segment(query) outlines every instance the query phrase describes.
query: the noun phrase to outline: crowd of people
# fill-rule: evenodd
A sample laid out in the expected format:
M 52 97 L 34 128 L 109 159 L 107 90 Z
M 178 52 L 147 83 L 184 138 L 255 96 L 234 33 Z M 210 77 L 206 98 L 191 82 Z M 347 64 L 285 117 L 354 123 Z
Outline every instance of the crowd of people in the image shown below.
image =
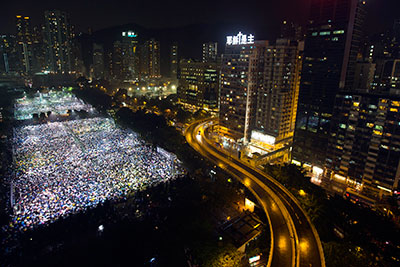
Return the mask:
M 169 157 L 148 145 L 134 132 L 118 127 L 112 119 L 95 117 L 88 119 L 73 120 L 62 122 L 50 122 L 45 124 L 22 126 L 14 129 L 13 143 L 14 151 L 15 171 L 12 183 L 12 198 L 14 210 L 11 226 L 22 230 L 54 221 L 60 217 L 98 205 L 106 200 L 124 197 L 130 192 L 172 179 L 182 173 L 183 169 L 174 157 Z
M 38 93 L 33 97 L 29 97 L 25 96 L 17 100 L 14 106 L 15 108 L 15 120 L 23 120 L 32 119 L 34 114 L 46 113 L 50 111 L 58 115 L 63 115 L 69 110 L 76 110 L 80 111 L 83 110 L 88 112 L 92 109 L 91 105 L 85 103 L 71 93 L 63 91 L 50 91 L 47 93 Z

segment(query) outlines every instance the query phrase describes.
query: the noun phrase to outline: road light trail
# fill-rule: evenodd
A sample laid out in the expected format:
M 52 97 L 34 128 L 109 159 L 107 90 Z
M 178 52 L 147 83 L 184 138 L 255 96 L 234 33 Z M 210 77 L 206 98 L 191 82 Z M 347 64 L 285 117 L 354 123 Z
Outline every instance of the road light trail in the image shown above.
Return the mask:
M 190 125 L 186 131 L 185 135 L 189 144 L 204 156 L 210 159 L 244 184 L 256 197 L 262 206 L 266 214 L 270 224 L 271 236 L 271 251 L 268 266 L 325 266 L 324 258 L 321 244 L 317 232 L 307 216 L 293 196 L 270 176 L 263 173 L 234 158 L 230 157 L 225 153 L 211 144 L 204 134 L 204 126 L 209 124 L 209 120 L 203 120 Z

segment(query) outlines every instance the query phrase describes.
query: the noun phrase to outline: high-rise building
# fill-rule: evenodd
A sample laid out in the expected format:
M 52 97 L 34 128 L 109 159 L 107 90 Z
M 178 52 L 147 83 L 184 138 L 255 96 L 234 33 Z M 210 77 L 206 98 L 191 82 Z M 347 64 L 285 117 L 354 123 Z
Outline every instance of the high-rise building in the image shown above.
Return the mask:
M 218 53 L 218 43 L 216 42 L 210 42 L 206 43 L 203 43 L 202 48 L 202 58 L 203 62 L 215 62 L 217 61 Z
M 0 73 L 8 73 L 10 72 L 9 63 L 9 52 L 8 54 L 9 46 L 9 41 L 6 39 L 8 39 L 6 35 L 1 35 L 0 38 Z
M 114 79 L 121 81 L 125 81 L 134 80 L 139 77 L 138 66 L 139 68 L 138 44 L 137 40 L 133 37 L 123 36 L 121 41 L 115 41 L 113 46 L 112 59 L 112 75 Z
M 371 89 L 373 84 L 375 71 L 376 67 L 376 64 L 368 61 L 361 61 L 356 63 L 354 81 L 353 85 L 353 89 L 366 89 L 367 91 Z
M 373 82 L 371 88 L 374 92 L 398 93 L 400 88 L 400 59 L 380 58 L 376 59 L 376 63 L 373 64 L 377 66 L 376 67 L 374 74 Z
M 280 38 L 282 39 L 286 39 L 299 41 L 304 39 L 304 37 L 303 28 L 299 25 L 296 23 L 285 20 L 284 20 L 281 25 L 280 32 Z
M 129 31 L 127 32 L 122 32 L 122 43 L 121 41 L 122 49 L 122 61 L 123 73 L 124 79 L 129 80 L 134 80 L 139 78 L 139 54 L 138 41 L 137 37 L 138 37 L 137 33 L 133 31 Z
M 393 29 L 393 34 L 397 43 L 400 43 L 400 19 L 396 19 L 394 22 Z
M 113 49 L 111 59 L 111 73 L 113 78 L 117 80 L 124 80 L 125 78 L 124 72 L 123 69 L 124 68 L 123 63 L 123 50 L 122 45 L 120 41 L 115 41 L 113 44 Z
M 177 79 L 178 71 L 178 65 L 179 61 L 178 54 L 178 46 L 175 42 L 170 48 L 170 77 L 174 79 Z
M 298 161 L 322 168 L 326 157 L 326 151 L 331 123 L 335 97 L 339 90 L 349 90 L 353 87 L 356 59 L 361 37 L 361 28 L 365 13 L 365 1 L 357 0 L 312 0 L 308 27 L 305 42 L 304 56 L 298 106 L 297 118 L 293 149 L 293 158 Z
M 32 36 L 32 72 L 35 73 L 41 72 L 45 70 L 46 68 L 46 60 L 45 51 L 46 53 L 44 42 L 44 25 L 40 25 L 38 26 L 33 27 Z
M 0 35 L 0 72 L 3 73 L 13 73 L 20 72 L 21 68 L 20 67 L 20 59 L 19 55 L 18 44 L 15 36 L 13 35 Z
M 244 138 L 245 143 L 249 139 L 250 129 L 250 108 L 254 102 L 254 95 L 249 93 L 248 81 L 250 57 L 256 46 L 254 42 L 254 36 L 251 34 L 247 35 L 240 32 L 235 36 L 228 36 L 225 49 L 225 53 L 222 55 L 221 70 L 220 95 L 219 100 L 219 124 L 222 126 L 220 130 L 230 135 L 234 139 L 239 139 Z M 266 42 L 258 44 L 266 46 Z
M 141 47 L 140 58 L 140 69 L 141 77 L 143 78 L 147 77 L 148 78 L 157 78 L 161 77 L 160 70 L 160 42 L 154 39 L 150 39 L 145 42 Z
M 52 10 L 50 11 L 45 11 L 45 31 L 47 51 L 46 52 L 47 65 L 47 69 L 52 72 L 59 73 L 64 73 L 72 71 L 71 41 L 74 36 L 70 23 L 68 14 L 64 12 L 57 10 Z
M 20 57 L 21 67 L 21 72 L 26 73 L 31 73 L 32 55 L 32 33 L 30 25 L 30 18 L 26 16 L 18 15 L 16 17 L 16 27 L 18 48 Z
M 83 75 L 91 75 L 89 74 L 90 70 L 90 66 L 88 69 L 85 65 L 85 58 L 83 46 L 82 42 L 75 38 L 71 40 L 71 51 L 70 55 L 71 61 L 71 72 L 82 76 Z
M 260 146 L 266 146 L 273 149 L 282 146 L 291 144 L 294 132 L 297 108 L 297 101 L 299 92 L 302 52 L 304 46 L 303 42 L 299 43 L 285 39 L 278 39 L 275 44 L 265 46 L 257 47 L 251 56 L 250 62 L 249 83 L 249 91 L 254 92 L 256 96 L 256 100 L 254 104 L 254 111 L 251 111 L 253 120 L 251 139 L 252 142 L 256 142 Z
M 326 161 L 327 175 L 335 179 L 346 183 L 350 187 L 363 192 L 363 194 L 379 197 L 383 194 L 391 194 L 398 189 L 398 184 L 400 177 L 400 99 L 398 95 L 373 93 L 361 93 L 341 92 L 336 97 L 331 134 L 328 149 L 328 155 Z
M 105 75 L 104 55 L 104 50 L 102 45 L 94 43 L 93 46 L 93 77 L 96 79 L 104 79 Z
M 199 62 L 192 60 L 186 60 L 184 59 L 180 61 L 179 84 L 177 92 L 179 102 L 186 107 L 194 110 L 199 109 L 203 109 L 212 111 L 216 111 L 218 107 L 219 76 L 219 71 L 220 67 L 219 64 L 210 62 Z
M 392 61 L 390 65 L 392 68 L 391 67 L 390 80 L 390 92 L 396 94 L 400 94 L 400 59 L 396 59 Z

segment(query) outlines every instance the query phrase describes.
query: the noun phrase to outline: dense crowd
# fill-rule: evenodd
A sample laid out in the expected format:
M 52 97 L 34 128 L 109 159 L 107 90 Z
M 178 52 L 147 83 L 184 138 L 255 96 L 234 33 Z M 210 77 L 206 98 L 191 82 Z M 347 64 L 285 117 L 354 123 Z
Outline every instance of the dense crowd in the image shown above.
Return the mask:
M 60 91 L 51 91 L 45 94 L 41 93 L 37 93 L 34 97 L 29 97 L 25 96 L 17 100 L 15 104 L 15 116 L 16 120 L 23 120 L 32 119 L 34 114 L 46 113 L 50 111 L 53 113 L 60 115 L 65 114 L 69 110 L 76 110 L 80 111 L 83 110 L 87 112 L 93 109 L 90 105 L 85 103 L 81 100 L 72 94 L 68 92 Z
M 75 120 L 63 122 L 53 122 L 44 124 L 24 126 L 14 129 L 14 144 L 15 176 L 12 183 L 14 210 L 12 226 L 25 229 L 41 224 L 53 221 L 72 212 L 81 211 L 94 206 L 108 199 L 121 198 L 129 192 L 147 187 L 173 178 L 183 172 L 176 159 L 159 152 L 152 147 L 147 145 L 134 132 L 119 128 L 112 119 L 102 118 L 93 118 L 89 119 Z

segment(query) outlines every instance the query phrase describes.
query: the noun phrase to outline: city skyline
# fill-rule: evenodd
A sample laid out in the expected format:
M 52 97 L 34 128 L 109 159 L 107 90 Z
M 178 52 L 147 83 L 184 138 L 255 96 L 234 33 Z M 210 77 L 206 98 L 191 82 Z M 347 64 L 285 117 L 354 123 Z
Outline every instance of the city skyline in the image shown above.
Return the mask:
M 305 0 L 223 1 L 105 2 L 30 2 L 22 0 L 7 5 L 0 22 L 0 212 L 0 266 L 128 266 L 210 266 L 275 267 L 398 266 L 400 251 L 400 31 L 399 0 Z

